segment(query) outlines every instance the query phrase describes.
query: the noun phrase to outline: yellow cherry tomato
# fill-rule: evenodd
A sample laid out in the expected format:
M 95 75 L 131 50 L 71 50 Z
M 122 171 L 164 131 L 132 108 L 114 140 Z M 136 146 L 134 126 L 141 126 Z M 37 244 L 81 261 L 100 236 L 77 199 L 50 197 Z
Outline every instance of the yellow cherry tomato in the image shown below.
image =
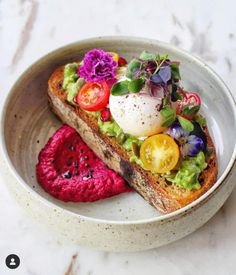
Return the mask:
M 114 61 L 118 62 L 119 56 L 117 53 L 113 52 L 108 52 L 108 54 L 110 54 L 113 58 Z
M 164 173 L 169 171 L 173 169 L 176 165 L 178 161 L 179 157 L 179 150 L 178 146 L 174 140 L 174 139 L 169 136 L 165 134 L 158 134 L 150 137 L 145 140 L 142 144 L 140 150 L 140 157 L 143 164 L 146 169 L 154 173 Z

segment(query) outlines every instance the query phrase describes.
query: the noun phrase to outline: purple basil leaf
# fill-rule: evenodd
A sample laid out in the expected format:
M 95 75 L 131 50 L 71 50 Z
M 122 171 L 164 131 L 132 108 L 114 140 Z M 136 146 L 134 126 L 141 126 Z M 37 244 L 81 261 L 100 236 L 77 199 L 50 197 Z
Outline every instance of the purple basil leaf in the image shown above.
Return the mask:
M 170 59 L 166 59 L 163 64 L 163 66 L 169 66 L 171 63 Z
M 157 63 L 153 61 L 148 61 L 144 63 L 145 70 L 148 74 L 149 73 L 153 74 L 155 71 L 157 67 Z
M 135 79 L 139 78 L 142 74 L 142 70 L 138 68 L 134 70 L 133 74 L 133 78 Z
M 151 81 L 148 81 L 147 83 L 150 95 L 154 97 L 157 97 L 161 99 L 162 101 L 164 97 L 164 90 L 162 86 L 158 85 L 157 85 Z

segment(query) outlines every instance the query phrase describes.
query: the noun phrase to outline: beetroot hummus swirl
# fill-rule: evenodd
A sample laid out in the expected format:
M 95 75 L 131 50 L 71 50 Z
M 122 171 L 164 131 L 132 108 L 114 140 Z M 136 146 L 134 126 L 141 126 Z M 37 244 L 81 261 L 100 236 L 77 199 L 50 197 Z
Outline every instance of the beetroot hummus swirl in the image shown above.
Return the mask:
M 36 172 L 38 181 L 44 189 L 47 192 L 58 199 L 67 202 L 90 202 L 106 198 L 125 192 L 131 191 L 131 188 L 127 186 L 123 178 L 121 177 L 115 172 L 107 167 L 102 160 L 97 157 L 93 152 L 83 141 L 76 131 L 67 125 L 64 125 L 55 132 L 46 145 L 41 151 L 38 158 L 38 163 L 36 166 Z

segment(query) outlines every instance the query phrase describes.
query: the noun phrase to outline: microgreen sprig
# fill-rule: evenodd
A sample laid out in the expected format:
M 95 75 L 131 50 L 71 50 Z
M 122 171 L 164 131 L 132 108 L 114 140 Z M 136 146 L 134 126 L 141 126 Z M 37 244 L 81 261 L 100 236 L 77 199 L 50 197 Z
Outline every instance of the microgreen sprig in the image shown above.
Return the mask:
M 157 65 L 157 67 L 154 72 L 153 75 L 157 73 L 163 64 L 168 58 L 168 54 L 166 54 L 161 57 L 161 61 L 159 65 Z
M 184 130 L 184 131 L 189 132 L 193 131 L 194 127 L 193 123 L 189 120 L 179 115 L 177 115 L 175 110 L 169 106 L 165 106 L 160 112 L 161 116 L 164 118 L 164 122 L 162 124 L 163 127 L 168 127 L 173 124 L 176 120 L 176 118 L 177 118 L 181 126 Z
M 162 88 L 163 86 L 166 92 L 165 85 L 173 84 L 180 79 L 179 72 L 179 62 L 171 62 L 168 58 L 168 53 L 162 56 L 143 51 L 139 58 L 135 58 L 130 61 L 127 67 L 126 77 L 126 81 L 119 82 L 114 84 L 111 90 L 111 95 L 121 95 L 129 93 L 138 93 L 142 88 L 146 84 L 151 83 L 154 85 L 147 85 L 147 87 L 151 88 L 155 90 Z M 153 94 L 151 90 L 150 95 L 153 96 L 158 93 L 154 93 Z

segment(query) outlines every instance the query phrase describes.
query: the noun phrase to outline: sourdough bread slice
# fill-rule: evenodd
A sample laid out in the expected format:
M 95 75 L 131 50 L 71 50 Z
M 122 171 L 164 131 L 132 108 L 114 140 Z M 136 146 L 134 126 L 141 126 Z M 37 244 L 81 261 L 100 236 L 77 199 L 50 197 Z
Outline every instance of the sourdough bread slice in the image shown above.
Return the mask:
M 62 66 L 53 72 L 48 82 L 48 98 L 52 110 L 59 118 L 63 122 L 76 129 L 82 138 L 93 151 L 112 169 L 119 173 L 139 194 L 153 206 L 160 211 L 164 213 L 168 213 L 176 210 L 192 202 L 203 194 L 215 183 L 217 176 L 217 162 L 215 149 L 207 128 L 204 130 L 207 136 L 208 145 L 214 149 L 207 161 L 208 165 L 206 169 L 200 174 L 200 182 L 202 187 L 198 190 L 188 190 L 182 189 L 173 184 L 168 184 L 164 177 L 158 174 L 153 174 L 143 169 L 137 164 L 129 162 L 130 154 L 122 146 L 117 143 L 115 139 L 104 134 L 99 129 L 96 119 L 85 112 L 80 108 L 76 106 L 73 106 L 66 101 L 66 94 L 62 87 L 64 66 Z

